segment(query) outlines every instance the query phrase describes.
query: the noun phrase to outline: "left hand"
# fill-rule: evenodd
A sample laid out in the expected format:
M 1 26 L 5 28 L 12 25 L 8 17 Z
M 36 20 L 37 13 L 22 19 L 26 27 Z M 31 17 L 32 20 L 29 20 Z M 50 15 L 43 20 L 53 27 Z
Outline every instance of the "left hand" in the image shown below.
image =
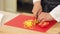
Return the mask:
M 41 12 L 40 16 L 39 14 L 38 16 L 38 20 L 40 23 L 38 24 L 41 24 L 46 21 L 51 21 L 55 19 L 50 15 L 50 14 L 45 12 Z

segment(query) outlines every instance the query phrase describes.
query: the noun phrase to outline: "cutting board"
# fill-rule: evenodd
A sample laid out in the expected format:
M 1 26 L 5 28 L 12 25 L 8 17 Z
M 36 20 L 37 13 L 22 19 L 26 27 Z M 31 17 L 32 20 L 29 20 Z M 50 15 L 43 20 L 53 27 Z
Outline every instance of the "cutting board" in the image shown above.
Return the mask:
M 57 21 L 53 20 L 51 21 L 47 21 L 51 24 L 47 25 L 49 26 L 41 27 L 38 25 L 33 26 L 33 28 L 28 28 L 24 27 L 24 22 L 27 20 L 33 20 L 33 22 L 36 18 L 33 16 L 23 15 L 21 14 L 17 16 L 11 20 L 5 23 L 4 25 L 10 26 L 18 28 L 20 28 L 28 30 L 36 31 L 41 32 L 46 32 L 54 25 L 55 25 Z

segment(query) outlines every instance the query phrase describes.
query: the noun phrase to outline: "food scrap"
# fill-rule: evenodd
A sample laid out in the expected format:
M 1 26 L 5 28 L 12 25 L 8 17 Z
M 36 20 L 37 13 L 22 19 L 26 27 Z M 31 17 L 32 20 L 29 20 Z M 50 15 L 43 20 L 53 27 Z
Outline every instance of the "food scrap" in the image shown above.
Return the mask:
M 27 28 L 32 28 L 32 23 L 33 25 L 32 21 L 34 20 L 26 20 L 24 23 L 24 27 Z
M 38 21 L 36 20 L 25 20 L 24 23 L 24 27 L 27 28 L 33 28 L 33 26 L 35 26 Z
M 44 27 L 49 25 L 49 22 L 44 22 L 39 24 L 40 27 Z

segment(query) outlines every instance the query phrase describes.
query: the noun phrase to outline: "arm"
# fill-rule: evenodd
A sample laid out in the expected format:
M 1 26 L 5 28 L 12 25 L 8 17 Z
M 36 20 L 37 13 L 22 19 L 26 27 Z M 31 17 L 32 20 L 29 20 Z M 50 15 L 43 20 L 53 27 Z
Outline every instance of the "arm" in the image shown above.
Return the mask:
M 52 10 L 49 14 L 57 21 L 60 22 L 60 5 L 57 6 L 57 7 Z
M 39 10 L 43 11 L 42 10 L 41 4 L 41 0 L 33 0 L 33 5 L 34 5 L 32 10 L 33 14 L 36 14 L 38 11 Z

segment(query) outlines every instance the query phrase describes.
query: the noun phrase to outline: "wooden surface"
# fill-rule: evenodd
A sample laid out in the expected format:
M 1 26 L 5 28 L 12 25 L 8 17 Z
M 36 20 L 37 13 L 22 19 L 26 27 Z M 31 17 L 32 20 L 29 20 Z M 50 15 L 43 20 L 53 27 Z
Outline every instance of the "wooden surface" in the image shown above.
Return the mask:
M 4 12 L 0 12 L 1 13 L 5 14 L 4 15 L 4 17 L 2 21 L 2 26 L 0 26 L 0 34 L 60 34 L 60 23 L 57 23 L 51 28 L 46 32 L 45 33 L 34 31 L 23 29 L 10 26 L 7 26 L 3 24 L 10 20 L 19 15 L 21 13 L 14 13 Z M 28 14 L 24 13 L 22 14 L 30 15 L 31 17 L 31 14 Z

